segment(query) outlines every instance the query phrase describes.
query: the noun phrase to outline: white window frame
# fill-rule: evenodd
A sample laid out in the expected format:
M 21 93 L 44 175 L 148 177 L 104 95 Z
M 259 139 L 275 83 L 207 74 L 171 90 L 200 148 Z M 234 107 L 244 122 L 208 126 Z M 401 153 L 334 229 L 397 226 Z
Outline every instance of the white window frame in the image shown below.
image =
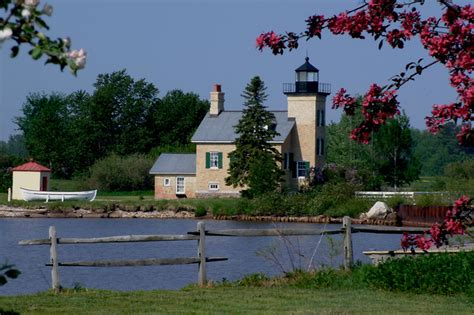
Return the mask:
M 211 191 L 219 191 L 220 189 L 219 183 L 217 182 L 209 182 L 208 185 L 208 190 Z M 216 186 L 214 187 L 211 186 Z
M 176 177 L 176 194 L 185 194 L 186 192 L 185 181 L 185 177 L 181 176 L 177 176 L 179 177 Z M 179 182 L 182 181 L 182 184 Z
M 168 187 L 171 186 L 171 182 L 170 178 L 164 178 L 163 181 L 163 185 L 164 187 Z
M 297 177 L 300 178 L 305 178 L 307 174 L 306 163 L 308 161 L 297 161 L 297 167 L 296 169 L 297 173 Z
M 213 169 L 218 169 L 219 167 L 219 152 L 215 151 L 211 151 L 210 154 L 210 168 Z

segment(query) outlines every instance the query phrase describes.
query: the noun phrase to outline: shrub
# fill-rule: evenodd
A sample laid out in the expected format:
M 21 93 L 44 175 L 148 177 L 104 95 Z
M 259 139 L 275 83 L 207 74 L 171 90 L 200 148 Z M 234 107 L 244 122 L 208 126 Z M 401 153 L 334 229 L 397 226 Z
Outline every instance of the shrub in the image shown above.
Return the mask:
M 86 184 L 91 188 L 96 188 L 100 190 L 113 191 L 127 191 L 152 189 L 153 185 L 153 178 L 148 173 L 153 163 L 153 159 L 147 157 L 143 155 L 137 154 L 123 157 L 113 154 L 95 163 L 90 169 L 90 176 Z
M 252 274 L 246 275 L 245 277 L 238 281 L 237 280 L 237 285 L 247 287 L 258 286 L 256 287 L 262 286 L 264 286 L 262 285 L 270 279 L 263 273 L 254 273 Z
M 333 217 L 338 217 L 349 216 L 354 218 L 358 217 L 361 213 L 366 212 L 370 209 L 373 204 L 373 201 L 369 199 L 351 198 L 341 203 L 336 205 L 332 208 L 324 212 L 325 215 Z
M 386 204 L 391 208 L 393 209 L 401 205 L 406 204 L 412 204 L 412 201 L 407 200 L 406 198 L 400 195 L 395 195 L 385 200 Z
M 474 275 L 472 271 L 474 268 L 474 252 L 463 252 L 456 254 L 429 254 L 419 257 L 413 257 L 409 256 L 398 259 L 391 259 L 375 267 L 370 267 L 364 268 L 364 278 L 367 283 L 373 287 L 396 291 L 403 291 L 417 293 L 451 294 L 455 293 L 473 291 L 474 289 Z
M 438 194 L 424 194 L 422 195 L 416 195 L 414 199 L 416 205 L 419 206 L 425 207 L 430 206 L 440 206 L 453 204 L 443 196 Z
M 330 182 L 322 186 L 320 191 L 313 194 L 314 195 L 307 205 L 307 213 L 311 215 L 316 215 L 323 214 L 327 211 L 336 207 L 341 204 L 345 203 L 348 200 L 353 198 L 355 192 L 359 186 L 345 182 Z
M 273 192 L 263 194 L 249 200 L 249 207 L 251 208 L 254 215 L 284 215 L 286 212 L 286 208 L 284 204 L 284 195 L 279 193 Z
M 201 217 L 206 215 L 207 213 L 207 209 L 202 205 L 198 205 L 195 211 L 195 217 Z

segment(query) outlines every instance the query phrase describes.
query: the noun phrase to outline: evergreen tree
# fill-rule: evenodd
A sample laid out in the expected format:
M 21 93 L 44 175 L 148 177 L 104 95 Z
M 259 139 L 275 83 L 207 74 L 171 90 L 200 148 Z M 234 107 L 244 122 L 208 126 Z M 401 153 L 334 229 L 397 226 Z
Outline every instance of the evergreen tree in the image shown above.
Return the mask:
M 256 75 L 246 87 L 242 95 L 245 100 L 244 104 L 245 108 L 241 118 L 235 128 L 238 137 L 235 142 L 236 149 L 229 153 L 230 162 L 229 175 L 225 180 L 227 185 L 238 186 L 242 187 L 247 186 L 247 190 L 242 191 L 244 196 L 251 197 L 268 192 L 275 191 L 279 186 L 282 180 L 283 171 L 278 163 L 282 161 L 280 152 L 269 143 L 275 136 L 279 135 L 275 128 L 275 117 L 272 112 L 267 111 L 263 103 L 267 99 L 265 83 Z

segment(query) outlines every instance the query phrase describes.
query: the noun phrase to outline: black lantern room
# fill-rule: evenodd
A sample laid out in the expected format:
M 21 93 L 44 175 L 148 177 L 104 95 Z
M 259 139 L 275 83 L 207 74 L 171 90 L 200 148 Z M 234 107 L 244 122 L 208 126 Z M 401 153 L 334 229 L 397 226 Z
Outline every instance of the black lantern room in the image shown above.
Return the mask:
M 315 67 L 309 62 L 309 57 L 305 57 L 305 63 L 299 67 L 295 71 L 295 84 L 284 84 L 284 94 L 307 93 L 311 93 L 330 94 L 330 86 L 327 84 L 323 84 L 319 83 L 319 70 Z
M 309 62 L 309 57 L 305 57 L 305 63 L 295 70 L 296 79 L 295 80 L 296 85 L 295 88 L 295 92 L 300 93 L 314 93 L 318 92 L 319 70 L 311 64 Z

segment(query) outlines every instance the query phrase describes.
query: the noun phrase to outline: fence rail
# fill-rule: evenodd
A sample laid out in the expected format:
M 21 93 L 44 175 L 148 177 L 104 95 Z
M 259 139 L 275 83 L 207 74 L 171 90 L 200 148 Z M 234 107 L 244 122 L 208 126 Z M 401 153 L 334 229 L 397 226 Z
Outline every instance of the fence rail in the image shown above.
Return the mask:
M 415 196 L 422 195 L 445 195 L 449 193 L 445 192 L 407 192 L 403 191 L 399 192 L 381 191 L 356 191 L 355 194 L 356 197 L 367 198 L 389 198 L 397 196 L 401 196 L 409 198 L 415 198 Z
M 225 257 L 206 257 L 206 251 L 205 240 L 206 236 L 211 237 L 271 237 L 334 234 L 344 234 L 343 247 L 344 267 L 349 270 L 353 263 L 352 233 L 400 234 L 405 232 L 414 233 L 423 233 L 427 229 L 412 227 L 372 226 L 364 225 L 352 225 L 350 217 L 344 217 L 342 227 L 338 229 L 327 230 L 290 228 L 278 229 L 241 229 L 205 230 L 204 222 L 197 222 L 197 231 L 191 231 L 184 235 L 132 235 L 89 238 L 57 238 L 55 226 L 50 226 L 49 231 L 49 239 L 23 240 L 18 243 L 22 245 L 50 245 L 50 262 L 45 265 L 51 267 L 52 284 L 53 290 L 60 290 L 59 267 L 111 267 L 169 265 L 198 264 L 198 284 L 203 287 L 206 283 L 206 263 L 229 260 Z M 58 245 L 137 242 L 166 241 L 186 241 L 191 240 L 197 241 L 197 257 L 135 259 L 131 260 L 107 260 L 64 262 L 59 262 L 57 252 Z

